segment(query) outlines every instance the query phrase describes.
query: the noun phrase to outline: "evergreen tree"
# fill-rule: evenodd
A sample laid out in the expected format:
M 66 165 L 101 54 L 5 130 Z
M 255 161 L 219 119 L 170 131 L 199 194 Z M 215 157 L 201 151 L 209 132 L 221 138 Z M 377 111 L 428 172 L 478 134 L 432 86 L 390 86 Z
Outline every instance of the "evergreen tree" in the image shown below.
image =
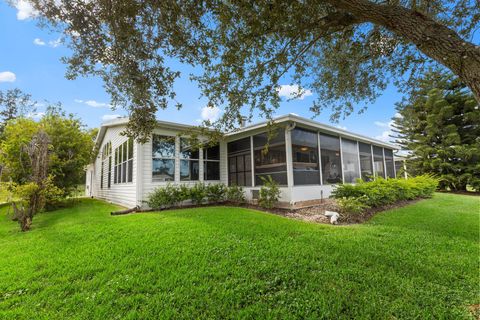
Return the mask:
M 400 116 L 393 118 L 397 141 L 404 149 L 410 151 L 409 162 L 410 173 L 416 174 L 425 173 L 432 173 L 440 178 L 440 189 L 456 191 L 466 191 L 467 185 L 480 191 L 480 109 L 471 92 L 457 79 L 451 76 L 436 72 L 431 72 L 417 83 L 417 88 L 411 93 L 410 97 L 401 103 L 397 104 L 397 109 Z

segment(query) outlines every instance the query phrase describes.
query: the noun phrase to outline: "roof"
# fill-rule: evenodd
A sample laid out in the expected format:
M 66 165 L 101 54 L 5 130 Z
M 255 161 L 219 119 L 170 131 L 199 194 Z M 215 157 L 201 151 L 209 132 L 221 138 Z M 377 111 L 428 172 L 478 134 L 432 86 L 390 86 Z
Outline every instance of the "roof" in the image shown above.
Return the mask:
M 348 138 L 396 150 L 400 149 L 396 145 L 375 139 L 359 134 L 328 125 L 293 114 L 288 114 L 272 119 L 273 123 L 277 123 L 292 122 L 304 128 L 337 135 L 344 138 Z M 100 129 L 95 142 L 97 148 L 102 141 L 108 127 L 122 126 L 127 124 L 129 120 L 128 117 L 122 117 L 103 123 Z M 268 121 L 258 123 L 246 126 L 238 130 L 226 133 L 225 135 L 229 137 L 264 128 L 268 125 Z M 191 129 L 194 125 L 183 124 L 159 120 L 157 122 L 159 127 L 166 127 L 180 130 Z
M 375 139 L 364 135 L 358 134 L 342 129 L 328 125 L 309 119 L 293 114 L 288 114 L 273 119 L 273 123 L 292 122 L 305 128 L 326 133 L 335 134 L 341 137 L 348 138 L 356 140 L 367 143 L 373 144 L 384 147 L 396 150 L 399 149 L 396 145 Z M 234 136 L 234 135 L 251 131 L 266 127 L 269 121 L 265 121 L 263 122 L 247 126 L 235 131 L 227 133 L 226 136 Z
M 107 129 L 111 127 L 122 126 L 126 126 L 129 120 L 129 117 L 119 117 L 119 118 L 107 121 L 102 123 L 102 124 L 95 140 L 95 147 L 99 147 L 105 135 Z M 161 127 L 168 127 L 168 128 L 181 130 L 190 129 L 195 126 L 192 125 L 183 124 L 165 121 L 161 120 L 157 120 L 158 126 Z

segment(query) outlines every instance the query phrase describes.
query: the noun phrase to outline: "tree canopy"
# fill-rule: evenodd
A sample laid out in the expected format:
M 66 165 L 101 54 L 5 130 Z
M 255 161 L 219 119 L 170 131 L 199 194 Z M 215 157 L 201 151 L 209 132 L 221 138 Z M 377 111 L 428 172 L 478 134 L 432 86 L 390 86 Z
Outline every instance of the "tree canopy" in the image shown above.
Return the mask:
M 417 82 L 417 87 L 409 98 L 396 106 L 401 117 L 394 118 L 394 126 L 397 133 L 397 142 L 405 149 L 411 152 L 408 162 L 408 173 L 419 174 L 431 173 L 439 177 L 441 189 L 449 189 L 453 191 L 465 191 L 467 185 L 480 191 L 480 109 L 473 96 L 457 78 L 437 72 L 433 72 Z
M 5 128 L 4 137 L 0 144 L 0 162 L 4 164 L 6 177 L 18 184 L 28 183 L 32 174 L 32 168 L 26 148 L 35 137 L 41 132 L 48 136 L 49 141 L 48 164 L 48 175 L 52 176 L 52 183 L 63 191 L 63 195 L 67 195 L 79 184 L 84 184 L 84 166 L 90 162 L 93 150 L 93 141 L 92 134 L 86 130 L 80 120 L 71 115 L 66 114 L 56 106 L 47 109 L 45 116 L 39 121 L 24 117 L 20 117 L 9 121 Z
M 35 106 L 36 102 L 32 100 L 31 95 L 23 92 L 20 89 L 16 88 L 11 90 L 1 91 L 0 89 L 0 139 L 5 127 L 7 122 L 19 116 L 21 116 L 28 112 L 32 112 L 35 111 Z
M 148 137 L 155 124 L 155 112 L 170 105 L 179 106 L 173 84 L 181 74 L 168 63 L 173 59 L 195 66 L 200 66 L 202 71 L 191 76 L 199 85 L 210 106 L 224 107 L 225 111 L 217 125 L 230 129 L 236 127 L 247 108 L 250 118 L 254 109 L 268 118 L 279 105 L 278 86 L 286 81 L 298 86 L 298 96 L 307 88 L 318 95 L 310 108 L 316 114 L 325 109 L 331 109 L 333 119 L 352 113 L 355 105 L 364 106 L 375 99 L 391 80 L 408 88 L 427 66 L 440 65 L 457 75 L 472 91 L 480 101 L 480 47 L 471 42 L 475 29 L 479 27 L 480 7 L 477 0 L 400 0 L 372 1 L 365 0 L 247 1 L 175 0 L 153 1 L 113 1 L 107 0 L 87 1 L 31 0 L 45 24 L 53 26 L 63 31 L 73 54 L 64 60 L 68 65 L 67 77 L 73 79 L 80 75 L 96 75 L 102 77 L 115 107 L 127 107 L 130 115 L 129 134 L 142 140 Z

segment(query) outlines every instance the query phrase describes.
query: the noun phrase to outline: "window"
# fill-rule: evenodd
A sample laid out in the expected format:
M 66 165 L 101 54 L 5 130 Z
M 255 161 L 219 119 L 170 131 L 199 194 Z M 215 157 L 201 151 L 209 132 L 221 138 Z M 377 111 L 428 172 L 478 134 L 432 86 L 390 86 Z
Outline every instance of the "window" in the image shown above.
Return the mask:
M 253 136 L 255 164 L 255 185 L 263 185 L 262 177 L 271 176 L 273 180 L 277 182 L 280 185 L 287 185 L 286 151 L 285 144 L 285 133 L 283 129 L 277 129 L 270 133 L 274 136 L 268 137 L 268 132 Z
M 319 158 L 318 157 L 318 137 L 317 133 L 297 128 L 291 131 L 292 147 L 292 155 L 293 167 L 294 185 L 303 185 L 320 184 Z
M 357 146 L 357 142 L 342 138 L 342 149 L 343 171 L 344 183 L 354 183 L 358 177 L 360 179 L 359 164 L 359 158 Z
M 180 138 L 180 181 L 195 181 L 199 180 L 199 148 L 194 149 L 188 142 L 188 139 L 184 138 Z
M 134 139 L 130 138 L 115 149 L 114 183 L 117 184 L 123 183 L 132 182 L 133 178 L 133 140 Z
M 321 159 L 322 171 L 322 176 L 323 184 L 333 184 L 342 182 L 341 164 L 340 147 L 340 141 L 338 137 L 330 136 L 331 135 L 320 134 Z
M 169 136 L 153 135 L 152 142 L 152 179 L 155 181 L 175 181 L 175 137 Z
M 371 145 L 360 142 L 359 143 L 359 152 L 360 160 L 361 176 L 364 181 L 371 181 L 373 176 L 372 159 L 372 154 Z
M 102 161 L 101 162 L 101 173 L 100 188 L 103 189 L 104 187 L 104 180 L 105 176 L 104 174 L 106 169 L 108 170 L 107 173 L 107 185 L 109 189 L 111 186 L 111 179 L 112 171 L 111 173 L 112 167 L 111 161 L 112 147 L 111 142 L 107 142 L 103 147 L 102 149 L 101 156 Z
M 373 146 L 374 166 L 375 177 L 380 177 L 385 178 L 384 170 L 383 153 L 383 148 L 377 146 Z
M 251 152 L 250 137 L 249 137 L 228 143 L 228 167 L 229 185 L 248 186 L 252 186 L 251 156 Z
M 384 152 L 386 169 L 386 173 L 388 178 L 395 178 L 394 164 L 393 155 L 393 150 L 384 148 Z
M 204 180 L 209 181 L 220 180 L 220 152 L 218 144 L 217 146 L 213 146 L 208 148 L 203 149 L 204 155 Z

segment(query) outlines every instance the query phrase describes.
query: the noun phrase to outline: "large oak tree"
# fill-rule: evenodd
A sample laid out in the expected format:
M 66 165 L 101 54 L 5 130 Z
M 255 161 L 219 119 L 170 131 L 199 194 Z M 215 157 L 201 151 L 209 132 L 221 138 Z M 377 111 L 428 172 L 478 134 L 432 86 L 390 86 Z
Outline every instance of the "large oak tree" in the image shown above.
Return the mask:
M 355 104 L 373 101 L 391 80 L 406 89 L 426 66 L 440 65 L 457 75 L 471 90 L 480 102 L 480 47 L 472 42 L 474 31 L 479 26 L 480 8 L 477 0 L 393 0 L 373 1 L 363 0 L 231 1 L 169 0 L 121 1 L 103 0 L 89 1 L 31 0 L 45 22 L 64 30 L 74 54 L 64 60 L 69 64 L 68 77 L 73 79 L 79 75 L 97 75 L 103 78 L 114 105 L 129 108 L 131 119 L 128 131 L 138 138 L 146 138 L 155 124 L 155 111 L 177 102 L 173 84 L 180 73 L 171 68 L 171 58 L 199 67 L 202 71 L 192 76 L 198 83 L 210 106 L 222 106 L 226 110 L 219 124 L 229 128 L 234 127 L 241 117 L 241 108 L 259 109 L 267 118 L 279 104 L 278 86 L 286 81 L 299 86 L 299 96 L 304 89 L 310 89 L 318 95 L 311 109 L 317 113 L 326 108 L 331 109 L 333 118 L 351 113 Z

